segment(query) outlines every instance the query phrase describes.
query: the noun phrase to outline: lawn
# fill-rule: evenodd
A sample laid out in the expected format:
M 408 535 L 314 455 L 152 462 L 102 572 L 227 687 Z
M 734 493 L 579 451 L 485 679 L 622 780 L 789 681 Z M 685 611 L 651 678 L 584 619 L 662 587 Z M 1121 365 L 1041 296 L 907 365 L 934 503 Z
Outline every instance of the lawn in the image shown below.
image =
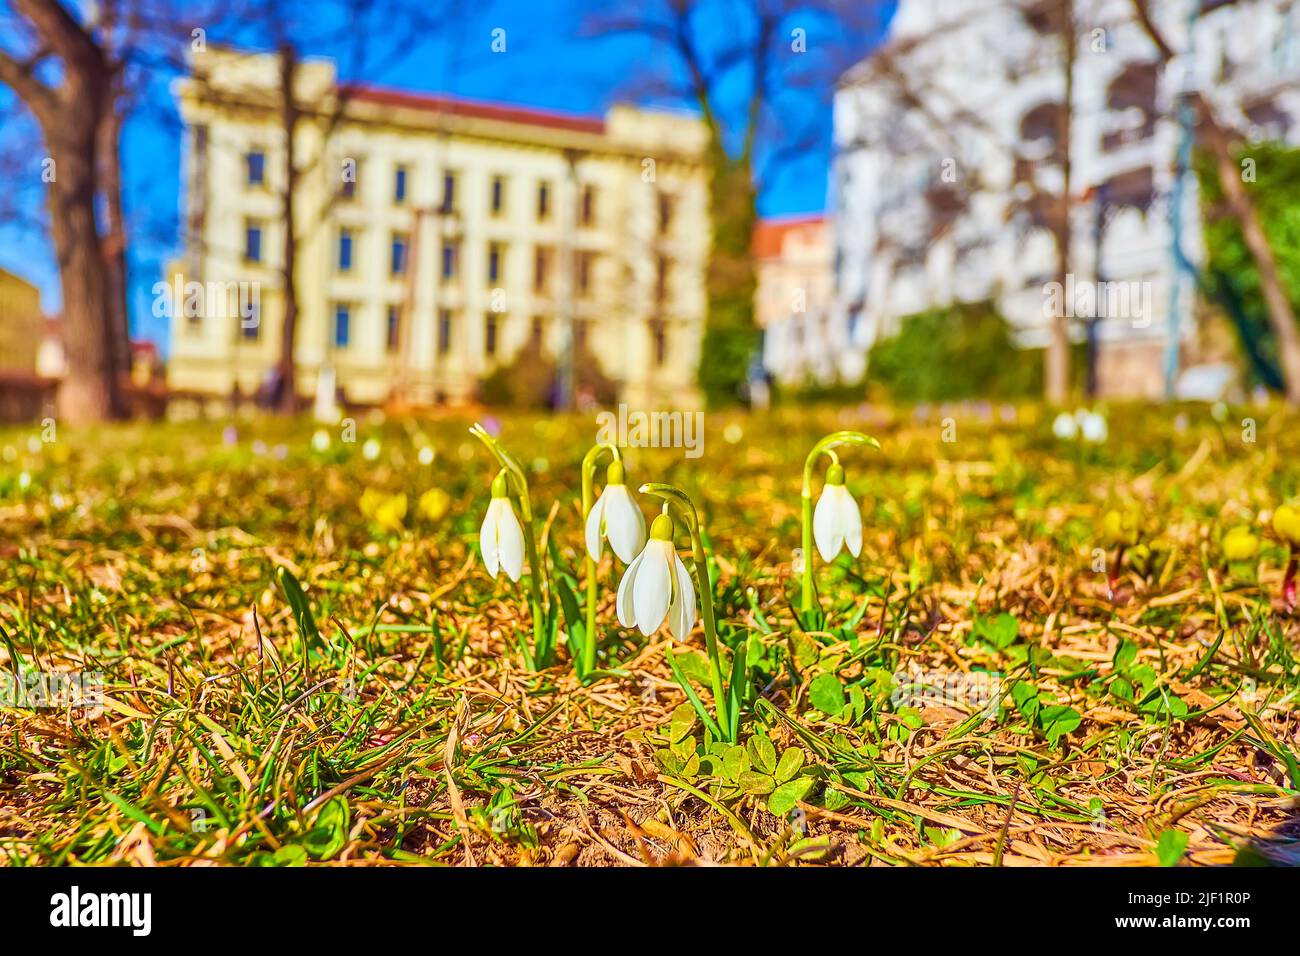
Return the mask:
M 684 642 L 619 627 L 613 606 L 622 566 L 606 550 L 599 572 L 597 669 L 579 681 L 565 636 L 574 608 L 558 618 L 554 664 L 530 671 L 529 583 L 486 574 L 477 543 L 497 465 L 461 418 L 355 422 L 355 435 L 297 420 L 198 421 L 43 434 L 38 427 L 0 434 L 0 862 L 8 863 L 605 865 L 719 862 L 759 865 L 1129 865 L 1300 862 L 1300 629 L 1280 594 L 1289 550 L 1271 529 L 1271 511 L 1300 492 L 1300 442 L 1295 419 L 1276 409 L 1112 408 L 1106 442 L 1059 440 L 1041 409 L 970 406 L 896 411 L 829 410 L 707 415 L 702 458 L 665 448 L 624 450 L 628 486 L 669 481 L 695 499 L 713 580 L 721 660 L 739 716 L 734 740 L 720 740 L 703 718 L 716 712 L 701 621 Z M 525 467 L 556 603 L 585 601 L 580 464 L 597 431 L 592 418 L 499 414 L 481 418 Z M 848 427 L 876 436 L 883 447 L 839 450 L 865 525 L 861 555 L 814 561 L 821 611 L 799 615 L 800 483 L 805 454 L 823 434 Z M 52 693 L 78 677 L 95 693 L 88 709 Z M 1244 524 L 1242 531 L 1228 561 L 1221 539 Z

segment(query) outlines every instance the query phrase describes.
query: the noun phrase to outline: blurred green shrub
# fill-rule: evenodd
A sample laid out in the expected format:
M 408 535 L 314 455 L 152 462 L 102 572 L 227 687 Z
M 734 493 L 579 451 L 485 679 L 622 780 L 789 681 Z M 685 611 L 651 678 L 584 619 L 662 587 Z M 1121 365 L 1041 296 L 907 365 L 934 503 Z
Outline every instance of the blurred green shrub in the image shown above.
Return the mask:
M 481 381 L 478 395 L 485 405 L 527 408 L 548 408 L 554 404 L 558 372 L 556 360 L 535 343 L 520 349 L 510 361 L 499 365 Z M 575 394 L 585 393 L 596 404 L 609 405 L 617 400 L 617 384 L 603 373 L 595 356 L 584 347 L 576 354 L 574 362 Z
M 1269 322 L 1256 266 L 1245 244 L 1238 221 L 1229 212 L 1211 155 L 1201 150 L 1195 160 L 1204 225 L 1204 241 L 1207 252 L 1203 279 L 1205 293 L 1229 315 L 1245 358 L 1250 361 L 1254 380 L 1276 388 L 1281 384 L 1279 354 Z M 1300 194 L 1294 186 L 1300 179 L 1300 149 L 1276 143 L 1254 143 L 1237 152 L 1246 191 L 1254 203 L 1280 271 L 1282 282 L 1293 308 L 1300 312 Z
M 970 398 L 1014 398 L 1040 395 L 1043 387 L 1043 356 L 1041 350 L 1026 350 L 1015 347 L 1008 323 L 990 302 L 980 302 L 929 310 L 902 319 L 897 336 L 876 343 L 869 356 L 867 383 L 882 386 L 894 400 L 903 402 L 956 400 Z

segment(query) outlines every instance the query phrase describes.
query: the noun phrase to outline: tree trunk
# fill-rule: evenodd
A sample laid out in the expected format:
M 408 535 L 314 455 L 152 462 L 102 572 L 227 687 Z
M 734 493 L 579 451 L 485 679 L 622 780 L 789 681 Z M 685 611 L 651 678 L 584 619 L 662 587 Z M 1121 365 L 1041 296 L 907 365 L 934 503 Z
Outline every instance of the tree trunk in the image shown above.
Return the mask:
M 295 283 L 296 237 L 294 201 L 298 176 L 296 161 L 295 136 L 299 113 L 294 94 L 295 79 L 297 70 L 297 53 L 287 42 L 280 49 L 281 112 L 285 159 L 285 177 L 282 205 L 283 238 L 282 247 L 282 271 L 283 321 L 281 332 L 281 347 L 279 359 L 280 395 L 279 407 L 282 412 L 290 414 L 297 412 L 296 368 L 294 352 L 298 308 Z
M 132 365 L 129 326 L 125 223 L 123 210 L 120 154 L 121 136 L 121 116 L 111 98 L 106 107 L 100 126 L 98 148 L 100 168 L 99 187 L 104 203 L 106 231 L 103 240 L 107 305 L 109 312 L 113 358 L 118 378 L 129 377 Z
M 95 143 L 98 120 L 93 103 L 65 104 L 58 131 L 47 131 L 55 164 L 55 180 L 49 184 L 49 202 L 53 238 L 59 262 L 63 304 L 62 332 L 66 359 L 66 375 L 57 395 L 58 418 L 72 425 L 118 417 L 123 407 L 112 342 L 114 338 L 108 299 L 108 283 L 95 214 Z
M 1066 289 L 1071 260 L 1072 218 L 1072 133 L 1075 51 L 1073 0 L 1063 0 L 1060 12 L 1060 31 L 1064 88 L 1058 124 L 1058 144 L 1062 181 L 1059 207 L 1054 231 L 1057 256 L 1057 280 L 1062 290 Z M 1070 357 L 1067 311 L 1063 307 L 1052 319 L 1049 344 L 1045 358 L 1045 396 L 1048 402 L 1055 405 L 1065 404 L 1069 391 Z
M 103 52 L 70 9 L 55 0 L 14 0 L 12 6 L 38 37 L 46 53 L 56 55 L 58 85 L 47 85 L 5 51 L 0 49 L 0 80 L 10 86 L 32 111 L 42 130 L 49 167 L 42 163 L 54 244 L 58 257 L 63 305 L 62 333 L 67 374 L 58 391 L 56 405 L 59 418 L 72 425 L 115 417 L 122 412 L 121 389 L 115 359 L 116 339 L 108 305 L 105 263 L 96 215 L 98 141 L 112 75 Z

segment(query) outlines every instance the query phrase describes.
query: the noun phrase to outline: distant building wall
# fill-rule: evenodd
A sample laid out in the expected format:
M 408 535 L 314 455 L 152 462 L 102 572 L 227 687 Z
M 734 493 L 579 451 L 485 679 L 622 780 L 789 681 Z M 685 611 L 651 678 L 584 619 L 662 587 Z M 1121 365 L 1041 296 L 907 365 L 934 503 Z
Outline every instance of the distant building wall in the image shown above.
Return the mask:
M 847 73 L 835 98 L 835 151 L 831 179 L 838 291 L 831 322 L 860 355 L 909 314 L 959 301 L 995 300 L 1026 348 L 1046 345 L 1049 323 L 1044 285 L 1056 279 L 1055 246 L 1045 220 L 1053 211 L 1034 206 L 1022 180 L 1027 169 L 1051 190 L 1053 175 L 1050 102 L 1059 101 L 1064 83 L 1054 37 L 1040 34 L 1009 0 L 901 0 L 885 50 Z M 1196 353 L 1193 285 L 1171 266 L 1173 175 L 1181 134 L 1175 107 L 1184 69 L 1163 71 L 1127 0 L 1101 0 L 1075 8 L 1082 24 L 1074 79 L 1075 110 L 1072 128 L 1072 270 L 1077 280 L 1138 283 L 1144 294 L 1141 313 L 1100 317 L 1096 323 L 1102 390 L 1115 395 L 1157 395 L 1163 390 L 1162 359 L 1173 293 L 1178 292 L 1179 335 L 1188 354 Z M 1216 104 L 1222 118 L 1249 138 L 1300 141 L 1300 5 L 1284 0 L 1242 0 L 1207 5 L 1197 22 L 1189 74 Z M 1182 207 L 1184 252 L 1195 262 L 1203 256 L 1195 177 L 1187 177 Z M 1185 3 L 1159 3 L 1151 8 L 1176 49 L 1188 49 Z M 896 66 L 920 98 L 910 101 L 872 71 Z M 1071 325 L 1076 341 L 1085 334 L 1082 320 Z
M 830 360 L 835 344 L 831 339 L 828 320 L 834 296 L 831 237 L 825 218 L 819 215 L 761 220 L 756 227 L 753 246 L 758 281 L 755 300 L 756 321 L 763 333 L 763 364 L 767 371 L 782 384 L 797 384 L 807 381 L 824 381 L 834 376 L 836 369 Z
M 37 354 L 41 342 L 43 322 L 40 293 L 37 287 L 4 270 L 0 270 L 0 370 L 35 373 Z

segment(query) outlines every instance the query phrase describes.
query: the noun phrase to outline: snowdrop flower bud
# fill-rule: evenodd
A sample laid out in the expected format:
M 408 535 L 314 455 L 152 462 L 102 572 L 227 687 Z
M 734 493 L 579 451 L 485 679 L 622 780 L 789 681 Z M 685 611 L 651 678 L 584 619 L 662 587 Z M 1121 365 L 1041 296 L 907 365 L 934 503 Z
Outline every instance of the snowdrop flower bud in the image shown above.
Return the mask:
M 630 564 L 642 550 L 646 541 L 646 525 L 642 514 L 624 481 L 624 467 L 620 461 L 614 461 L 608 466 L 606 486 L 592 507 L 586 523 L 586 547 L 593 560 L 599 561 L 602 553 L 602 539 L 607 537 L 614 552 L 624 564 Z
M 696 597 L 690 574 L 678 556 L 672 540 L 674 528 L 672 518 L 666 514 L 659 514 L 651 524 L 649 541 L 625 571 L 617 593 L 616 610 L 619 623 L 626 628 L 638 627 L 644 636 L 654 635 L 667 615 L 671 633 L 675 639 L 684 640 L 693 628 L 696 612 Z
M 1108 436 L 1108 425 L 1104 416 L 1097 412 L 1083 411 L 1079 413 L 1079 421 L 1080 431 L 1084 440 L 1093 443 L 1104 443 Z
M 1053 433 L 1059 440 L 1071 440 L 1076 437 L 1078 430 L 1078 423 L 1074 415 L 1063 411 L 1055 417 L 1052 428 Z
M 824 487 L 815 509 L 813 521 L 814 538 L 819 552 L 825 562 L 831 562 L 846 544 L 853 557 L 860 555 L 862 540 L 862 524 L 859 507 L 845 487 L 843 466 L 833 463 L 827 470 Z
M 480 544 L 483 561 L 488 572 L 493 578 L 497 577 L 499 569 L 504 569 L 512 581 L 517 582 L 522 573 L 524 550 L 523 532 L 508 496 L 508 486 L 506 472 L 500 472 L 492 482 L 492 498 L 481 529 Z

